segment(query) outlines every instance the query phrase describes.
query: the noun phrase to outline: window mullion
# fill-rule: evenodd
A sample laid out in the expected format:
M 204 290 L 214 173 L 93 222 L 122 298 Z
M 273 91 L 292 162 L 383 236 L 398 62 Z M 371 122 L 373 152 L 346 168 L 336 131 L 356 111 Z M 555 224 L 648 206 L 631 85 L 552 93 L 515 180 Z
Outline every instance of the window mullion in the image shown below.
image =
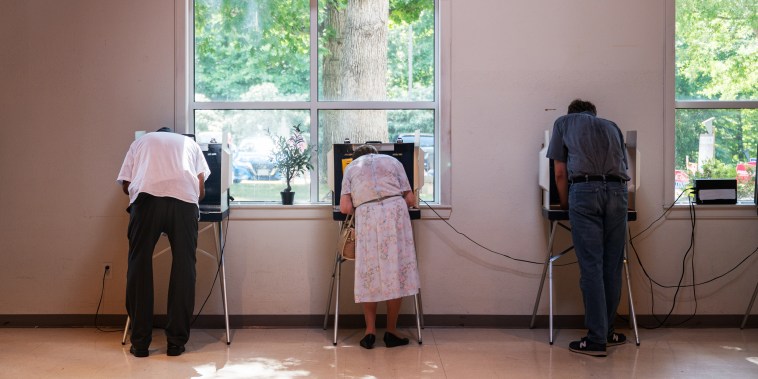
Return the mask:
M 675 101 L 675 108 L 678 109 L 743 109 L 758 108 L 758 101 L 724 101 L 702 100 L 688 100 L 686 101 Z

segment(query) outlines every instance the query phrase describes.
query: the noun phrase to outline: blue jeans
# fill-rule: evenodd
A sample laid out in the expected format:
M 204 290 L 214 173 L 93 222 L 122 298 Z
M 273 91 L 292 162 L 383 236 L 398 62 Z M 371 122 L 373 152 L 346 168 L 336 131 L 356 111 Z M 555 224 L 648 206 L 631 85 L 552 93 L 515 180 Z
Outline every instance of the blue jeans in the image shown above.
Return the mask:
M 587 338 L 590 342 L 605 344 L 609 335 L 614 332 L 613 323 L 620 298 L 622 282 L 621 278 L 627 222 L 628 195 L 626 184 L 618 182 L 597 182 L 578 182 L 571 185 L 569 191 L 569 216 L 571 224 L 573 241 L 580 269 L 580 287 L 582 291 L 585 310 L 585 325 L 588 330 Z

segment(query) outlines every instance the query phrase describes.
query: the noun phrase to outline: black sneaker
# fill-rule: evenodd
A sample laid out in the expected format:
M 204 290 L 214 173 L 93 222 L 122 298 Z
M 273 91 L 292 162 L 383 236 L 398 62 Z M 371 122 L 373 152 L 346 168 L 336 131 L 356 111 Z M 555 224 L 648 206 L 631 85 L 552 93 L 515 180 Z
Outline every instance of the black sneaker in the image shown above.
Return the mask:
M 607 356 L 606 350 L 606 346 L 603 344 L 594 343 L 590 341 L 584 336 L 580 341 L 574 341 L 569 344 L 569 350 L 573 352 L 594 356 L 601 357 Z
M 169 344 L 167 348 L 167 355 L 170 356 L 178 356 L 182 354 L 185 350 L 185 347 L 182 345 L 175 345 Z
M 134 356 L 140 358 L 149 356 L 149 351 L 147 348 L 143 349 L 136 348 L 133 344 L 130 348 L 130 353 Z
M 620 333 L 612 333 L 612 334 L 608 336 L 606 346 L 611 347 L 611 346 L 615 346 L 625 344 L 627 339 L 625 335 Z

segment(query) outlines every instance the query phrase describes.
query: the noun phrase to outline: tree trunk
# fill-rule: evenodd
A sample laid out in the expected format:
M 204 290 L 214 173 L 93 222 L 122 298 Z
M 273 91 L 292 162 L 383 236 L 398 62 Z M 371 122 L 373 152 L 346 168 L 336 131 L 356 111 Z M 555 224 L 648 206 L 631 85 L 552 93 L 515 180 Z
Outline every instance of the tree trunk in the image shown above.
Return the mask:
M 344 40 L 340 70 L 342 101 L 386 101 L 387 81 L 387 43 L 389 4 L 388 0 L 352 0 L 348 2 L 346 22 L 344 28 Z M 371 140 L 387 142 L 388 138 L 386 110 L 362 110 L 356 111 L 340 112 L 338 125 L 342 129 L 352 129 L 355 143 L 361 143 Z
M 329 34 L 331 38 L 325 42 L 326 52 L 323 57 L 322 68 L 322 100 L 331 101 L 386 101 L 387 81 L 387 40 L 389 16 L 389 0 L 350 0 L 340 8 L 335 1 L 329 1 L 326 6 L 326 14 L 325 27 L 331 29 Z M 385 110 L 343 110 L 339 111 L 325 111 L 320 119 L 323 132 L 323 139 L 321 145 L 327 152 L 334 143 L 342 143 L 346 137 L 353 143 L 362 143 L 368 141 L 388 141 L 387 118 Z M 325 169 L 325 162 L 320 162 L 320 166 Z

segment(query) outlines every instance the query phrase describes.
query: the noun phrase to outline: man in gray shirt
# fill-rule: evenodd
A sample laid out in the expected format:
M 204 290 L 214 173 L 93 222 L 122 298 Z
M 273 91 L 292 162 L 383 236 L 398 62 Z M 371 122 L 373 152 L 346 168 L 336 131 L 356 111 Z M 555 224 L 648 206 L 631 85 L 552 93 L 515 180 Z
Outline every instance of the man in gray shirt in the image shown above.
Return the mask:
M 574 352 L 596 356 L 607 356 L 606 347 L 625 343 L 627 337 L 614 331 L 613 323 L 620 298 L 621 286 L 621 275 L 627 223 L 628 195 L 626 182 L 630 179 L 626 172 L 628 167 L 623 136 L 617 125 L 611 121 L 596 117 L 596 107 L 590 102 L 577 99 L 568 106 L 568 114 L 556 120 L 546 156 L 554 161 L 555 179 L 562 209 L 568 209 L 573 241 L 580 269 L 580 286 L 583 296 L 585 311 L 585 325 L 588 329 L 587 337 L 570 343 L 569 349 Z

